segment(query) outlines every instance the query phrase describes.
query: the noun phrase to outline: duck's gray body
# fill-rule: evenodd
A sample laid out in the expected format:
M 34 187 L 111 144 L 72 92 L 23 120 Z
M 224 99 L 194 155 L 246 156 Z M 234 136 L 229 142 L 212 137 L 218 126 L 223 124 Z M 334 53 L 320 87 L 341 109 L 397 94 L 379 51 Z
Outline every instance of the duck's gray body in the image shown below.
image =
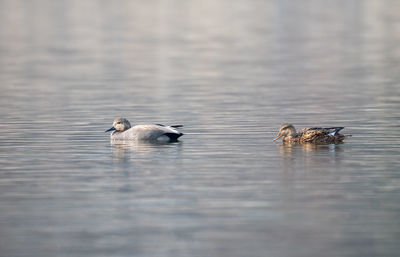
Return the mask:
M 113 121 L 113 126 L 105 132 L 113 131 L 110 136 L 112 140 L 125 140 L 148 141 L 177 141 L 178 138 L 184 134 L 175 129 L 183 125 L 165 126 L 161 124 L 149 125 L 138 125 L 131 127 L 130 123 L 127 119 L 123 118 L 118 118 Z
M 184 135 L 172 127 L 168 126 L 154 125 L 136 125 L 125 131 L 120 131 L 114 130 L 110 136 L 112 140 L 126 140 L 149 141 L 176 141 L 179 137 Z

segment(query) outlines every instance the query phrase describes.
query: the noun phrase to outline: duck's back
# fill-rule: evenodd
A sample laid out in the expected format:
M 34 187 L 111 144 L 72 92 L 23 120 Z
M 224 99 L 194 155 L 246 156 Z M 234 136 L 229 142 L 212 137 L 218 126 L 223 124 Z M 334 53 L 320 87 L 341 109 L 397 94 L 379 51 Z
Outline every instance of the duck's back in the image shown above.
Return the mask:
M 299 136 L 299 141 L 302 143 L 313 143 L 326 144 L 337 143 L 341 143 L 345 137 L 344 135 L 338 133 L 338 131 L 342 129 L 343 128 L 306 128 L 301 131 L 301 132 Z M 332 129 L 336 129 L 337 130 L 332 130 Z

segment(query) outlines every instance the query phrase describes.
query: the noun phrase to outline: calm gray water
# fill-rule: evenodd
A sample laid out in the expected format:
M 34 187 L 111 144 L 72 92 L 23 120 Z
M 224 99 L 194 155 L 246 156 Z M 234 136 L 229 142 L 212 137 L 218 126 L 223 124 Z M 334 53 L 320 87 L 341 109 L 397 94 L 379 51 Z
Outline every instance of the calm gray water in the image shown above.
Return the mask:
M 0 257 L 109 256 L 195 257 L 216 256 L 229 257 L 398 256 L 400 249 L 400 2 L 396 0 L 336 1 L 234 1 L 228 0 L 166 1 L 44 1 L 0 0 Z M 184 135 L 179 143 L 159 145 L 139 143 L 113 145 L 104 131 L 110 127 L 115 117 L 126 117 L 134 124 L 152 123 L 185 124 Z M 343 144 L 323 146 L 287 146 L 271 142 L 283 122 L 290 122 L 299 128 L 306 126 L 346 126 L 344 133 L 354 135 Z

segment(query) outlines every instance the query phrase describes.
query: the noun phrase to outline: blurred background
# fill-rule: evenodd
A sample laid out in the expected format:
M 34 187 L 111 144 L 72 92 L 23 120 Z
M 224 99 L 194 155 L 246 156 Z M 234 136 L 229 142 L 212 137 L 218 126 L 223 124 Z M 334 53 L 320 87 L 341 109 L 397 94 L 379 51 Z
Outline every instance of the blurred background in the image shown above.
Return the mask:
M 283 256 L 397 256 L 399 251 L 400 229 L 400 146 L 400 2 L 393 0 L 335 0 L 331 1 L 249 0 L 201 0 L 100 1 L 0 0 L 0 256 Z M 185 125 L 181 142 L 165 145 L 136 143 L 112 144 L 106 131 L 115 117 L 126 117 L 132 124 L 159 123 Z M 281 124 L 291 122 L 298 128 L 309 126 L 345 126 L 343 133 L 354 135 L 343 144 L 322 146 L 286 146 L 272 142 Z

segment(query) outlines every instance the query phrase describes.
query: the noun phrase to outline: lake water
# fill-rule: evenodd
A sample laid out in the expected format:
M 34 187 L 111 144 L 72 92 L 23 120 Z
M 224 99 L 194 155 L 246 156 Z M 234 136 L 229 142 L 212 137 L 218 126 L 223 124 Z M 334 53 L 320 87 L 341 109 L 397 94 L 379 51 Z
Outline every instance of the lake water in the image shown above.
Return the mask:
M 195 1 L 152 0 L 148 1 L 44 1 L 0 0 L 0 257 L 23 256 L 158 256 L 288 257 L 333 256 L 398 256 L 400 249 L 400 3 L 396 0 L 378 1 L 256 1 L 201 0 Z M 111 127 L 113 119 L 120 116 L 128 118 L 132 124 L 155 123 L 184 124 L 184 135 L 179 143 L 156 145 L 142 143 L 112 144 L 104 131 Z M 272 142 L 281 124 L 289 122 L 300 128 L 307 126 L 345 126 L 343 133 L 354 135 L 343 144 L 320 146 L 287 146 Z

